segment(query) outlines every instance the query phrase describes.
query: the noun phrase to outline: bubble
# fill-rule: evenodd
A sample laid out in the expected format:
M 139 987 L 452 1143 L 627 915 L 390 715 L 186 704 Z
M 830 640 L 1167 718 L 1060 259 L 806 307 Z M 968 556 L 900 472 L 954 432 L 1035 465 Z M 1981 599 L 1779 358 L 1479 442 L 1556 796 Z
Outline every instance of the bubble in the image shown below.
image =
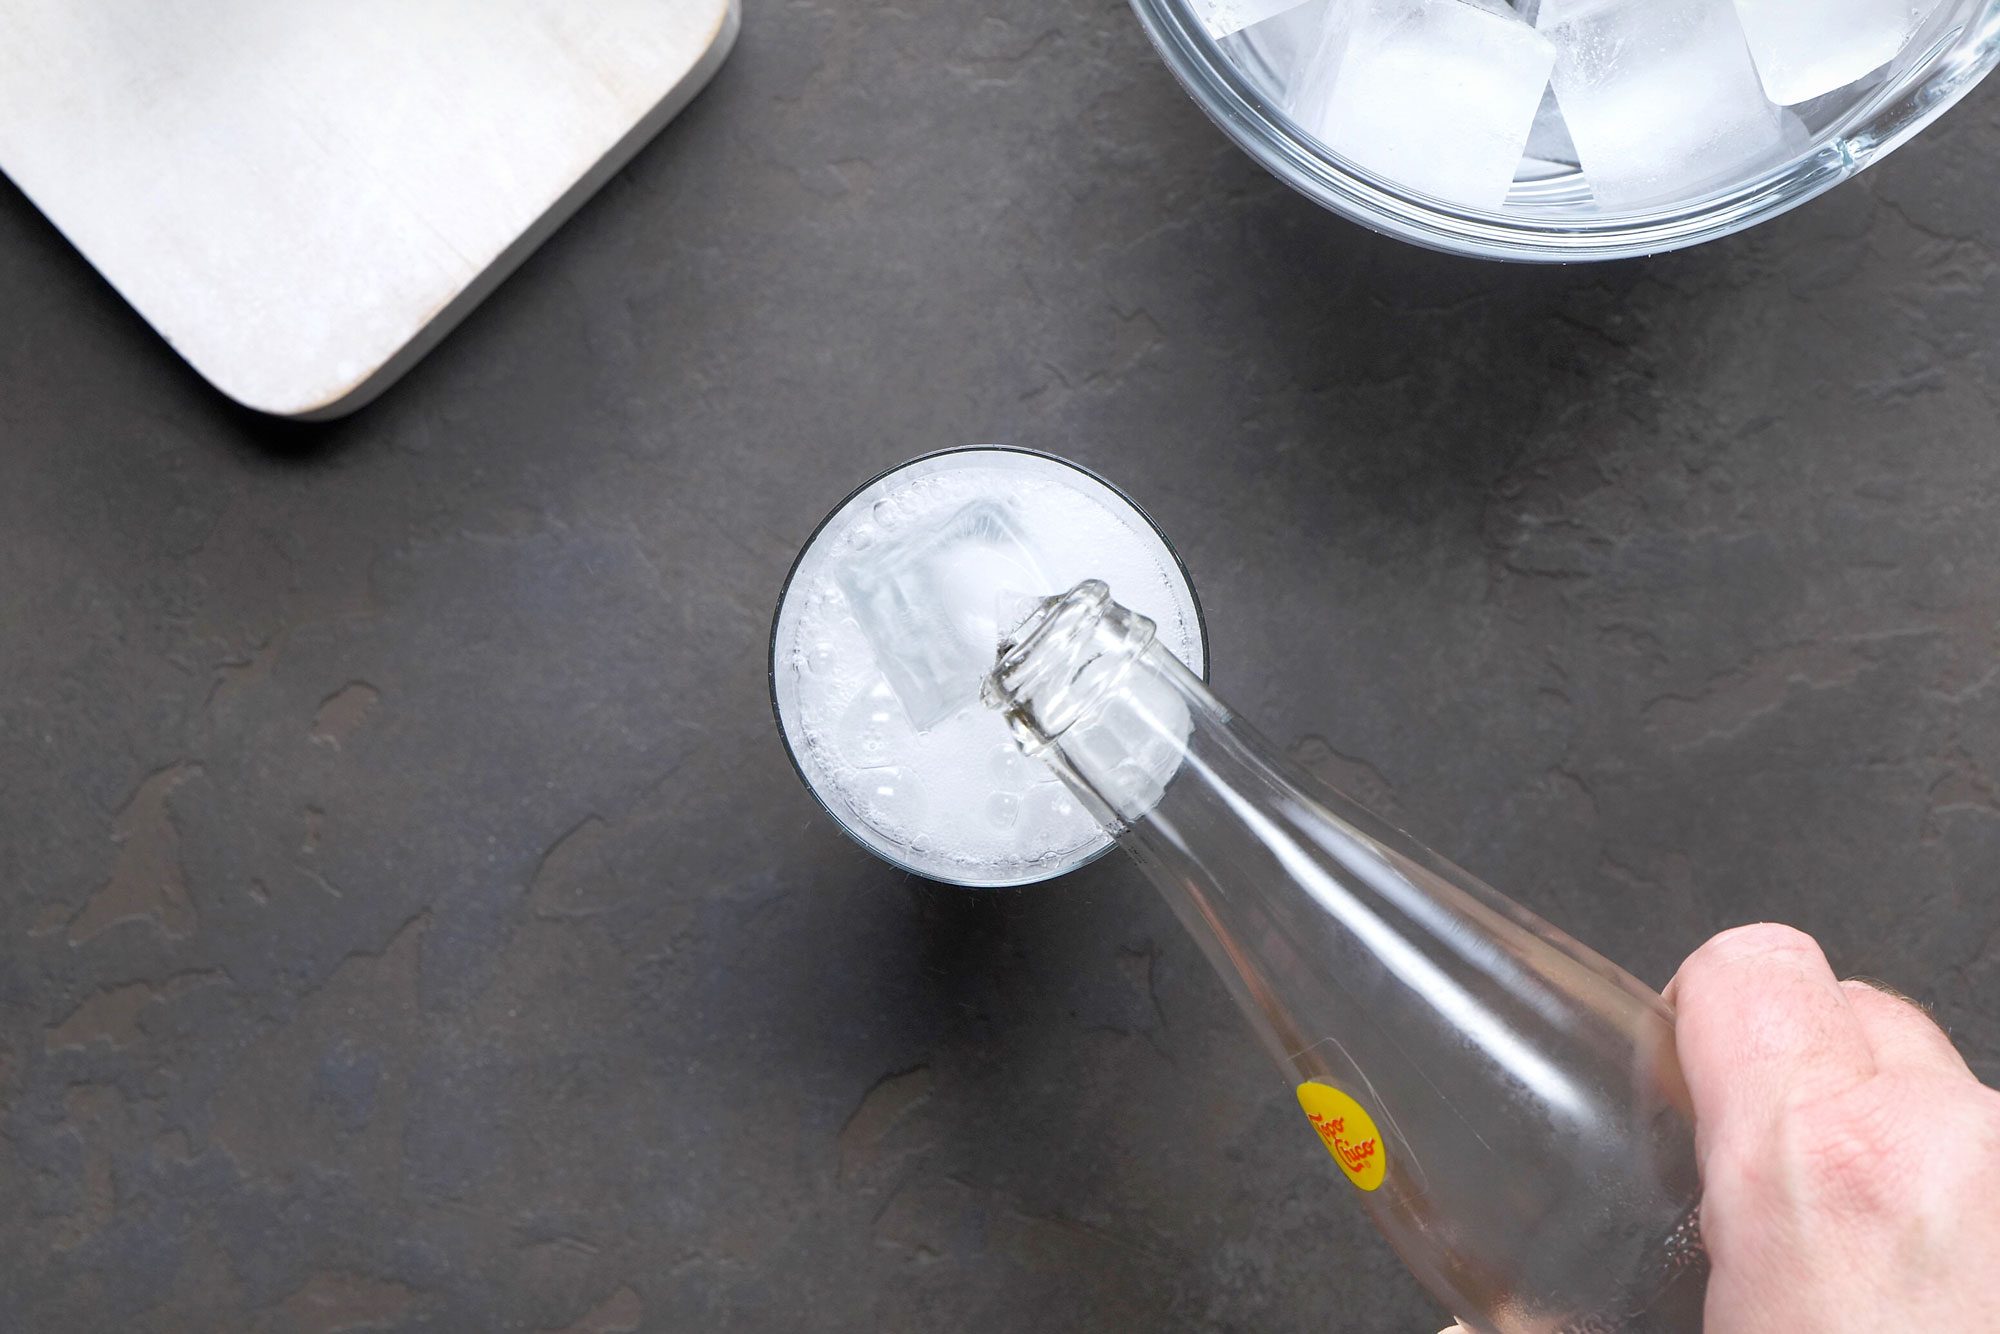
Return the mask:
M 871 509 L 871 514 L 875 522 L 885 528 L 894 527 L 900 517 L 899 506 L 891 499 L 885 498 L 875 502 Z
M 1051 776 L 1044 764 L 1030 759 L 1010 740 L 997 745 L 989 755 L 987 770 L 990 780 L 999 791 L 1018 794 L 1025 791 L 1035 783 Z
M 989 797 L 986 806 L 987 821 L 996 829 L 1009 829 L 1016 823 L 1021 802 L 1018 796 L 1005 792 L 996 792 Z
M 846 763 L 863 770 L 884 768 L 897 764 L 909 738 L 909 728 L 894 693 L 885 681 L 877 681 L 873 686 L 861 692 L 843 712 L 835 729 L 835 750 Z
M 893 835 L 911 831 L 921 818 L 924 810 L 921 786 L 908 770 L 894 766 L 869 771 L 863 775 L 856 794 L 861 813 L 872 826 Z M 928 841 L 919 833 L 916 837 L 928 847 Z
M 1082 809 L 1072 794 L 1065 788 L 1058 786 L 1045 786 L 1031 793 L 1023 804 L 1024 814 L 1039 824 L 1072 821 L 1082 813 Z
M 1072 794 L 1061 785 L 1038 785 L 1022 798 L 1015 828 L 1016 843 L 1032 855 L 1050 855 L 1079 845 L 1096 829 L 1095 823 Z

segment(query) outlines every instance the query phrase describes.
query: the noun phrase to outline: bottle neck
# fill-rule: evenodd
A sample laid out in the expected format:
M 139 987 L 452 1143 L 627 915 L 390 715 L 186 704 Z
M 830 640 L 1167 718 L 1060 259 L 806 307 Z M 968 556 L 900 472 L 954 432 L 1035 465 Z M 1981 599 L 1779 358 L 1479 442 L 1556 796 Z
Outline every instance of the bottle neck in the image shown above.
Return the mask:
M 986 689 L 987 703 L 1003 710 L 1021 747 L 1047 764 L 1149 874 L 1204 945 L 1286 1067 L 1302 1077 L 1313 1073 L 1279 994 L 1320 966 L 1367 956 L 1369 976 L 1390 977 L 1431 1004 L 1473 1012 L 1462 1000 L 1465 985 L 1496 987 L 1528 1010 L 1548 1011 L 1551 984 L 1576 985 L 1613 1011 L 1632 1006 L 1664 1015 L 1657 996 L 1620 969 L 1348 798 L 1311 781 L 1246 726 L 1154 638 L 1152 622 L 1112 601 L 1104 583 L 1091 580 L 1047 602 L 1012 636 Z M 1477 1015 L 1466 1021 L 1473 1035 L 1558 1103 L 1560 1083 L 1540 1075 L 1532 1045 L 1513 1041 Z

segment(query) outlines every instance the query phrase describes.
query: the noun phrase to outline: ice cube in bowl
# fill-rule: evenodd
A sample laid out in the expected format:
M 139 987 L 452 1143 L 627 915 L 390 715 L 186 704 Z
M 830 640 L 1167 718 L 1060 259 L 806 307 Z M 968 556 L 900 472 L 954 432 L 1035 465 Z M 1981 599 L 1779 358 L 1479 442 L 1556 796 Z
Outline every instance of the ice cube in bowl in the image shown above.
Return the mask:
M 1897 58 L 1934 6 L 1936 0 L 1772 0 L 1735 0 L 1756 69 L 1770 100 L 1783 105 L 1802 103 L 1853 83 Z
M 1312 23 L 1325 39 L 1342 9 L 1353 15 L 1366 0 L 1315 0 L 1215 41 L 1194 17 L 1193 0 L 1131 0 L 1145 28 L 1169 67 L 1221 129 L 1262 166 L 1319 204 L 1384 233 L 1428 247 L 1482 257 L 1547 262 L 1622 258 L 1680 248 L 1728 235 L 1795 207 L 1861 171 L 1943 114 L 2000 63 L 2000 0 L 1909 0 L 1913 12 L 1932 4 L 1915 33 L 1889 63 L 1819 98 L 1778 108 L 1751 66 L 1750 81 L 1735 77 L 1726 108 L 1699 107 L 1677 119 L 1654 118 L 1650 133 L 1630 134 L 1636 115 L 1596 117 L 1598 130 L 1619 130 L 1656 161 L 1624 159 L 1603 149 L 1621 144 L 1617 134 L 1598 135 L 1599 184 L 1587 176 L 1586 133 L 1573 134 L 1545 101 L 1507 192 L 1496 204 L 1476 205 L 1381 171 L 1387 150 L 1373 157 L 1352 143 L 1338 151 L 1321 137 L 1328 124 L 1307 84 L 1307 71 L 1332 69 L 1340 82 L 1351 48 L 1342 35 L 1334 61 L 1300 59 Z M 1683 61 L 1679 69 L 1694 72 L 1694 88 L 1658 85 L 1683 104 L 1706 92 L 1700 61 Z M 1735 94 L 1756 80 L 1766 108 Z M 1516 10 L 1536 20 L 1534 0 L 1515 0 Z M 1426 115 L 1427 87 L 1412 109 Z M 1835 11 L 1850 0 L 1824 0 Z
M 1536 24 L 1554 44 L 1553 92 L 1585 176 L 1600 203 L 1613 206 L 1640 204 L 1675 196 L 1756 163 L 1774 160 L 1786 143 L 1780 118 L 1759 83 L 1732 0 L 1542 0 Z
M 1299 80 L 1291 109 L 1296 120 L 1335 153 L 1366 170 L 1449 203 L 1484 209 L 1501 207 L 1513 182 L 1555 59 L 1553 46 L 1501 0 L 1335 0 L 1326 13 L 1323 40 Z
M 1202 19 L 1204 26 L 1212 37 L 1223 38 L 1257 23 L 1267 20 L 1303 4 L 1307 0 L 1191 0 Z

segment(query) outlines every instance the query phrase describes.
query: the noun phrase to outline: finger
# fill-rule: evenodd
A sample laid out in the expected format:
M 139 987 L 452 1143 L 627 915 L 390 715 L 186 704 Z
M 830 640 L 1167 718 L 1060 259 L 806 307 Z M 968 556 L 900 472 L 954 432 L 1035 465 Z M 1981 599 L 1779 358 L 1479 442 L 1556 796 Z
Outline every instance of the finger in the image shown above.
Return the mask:
M 1676 1009 L 1676 1047 L 1696 1113 L 1697 1154 L 1704 1166 L 1717 1145 L 1736 1142 L 1758 1147 L 1796 1101 L 1834 1095 L 1869 1077 L 1876 1070 L 1871 1045 L 1847 997 L 1813 938 L 1788 927 L 1763 923 L 1724 932 L 1694 951 L 1668 987 Z
M 1885 1070 L 1907 1070 L 1970 1077 L 1970 1069 L 1943 1029 L 1913 1002 L 1868 979 L 1852 979 L 1841 984 L 1869 1044 L 1878 1068 Z

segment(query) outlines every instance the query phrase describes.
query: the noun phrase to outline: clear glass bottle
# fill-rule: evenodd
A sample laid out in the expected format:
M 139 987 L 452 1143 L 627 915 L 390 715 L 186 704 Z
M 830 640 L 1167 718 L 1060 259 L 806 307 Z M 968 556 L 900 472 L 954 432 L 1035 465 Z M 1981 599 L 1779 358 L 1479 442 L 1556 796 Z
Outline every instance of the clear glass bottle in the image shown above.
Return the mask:
M 1502 1334 L 1699 1330 L 1707 1274 L 1696 1223 L 1699 1195 L 1690 1106 L 1676 1060 L 1672 1014 L 1658 995 L 1615 966 L 1293 766 L 1156 642 L 1151 623 L 1117 604 L 1094 580 L 1046 603 L 1007 643 L 986 691 L 1026 751 L 1047 761 L 1145 869 L 1198 940 L 1299 1095 L 1302 1108 L 1370 1215 L 1420 1281 L 1468 1328 Z

